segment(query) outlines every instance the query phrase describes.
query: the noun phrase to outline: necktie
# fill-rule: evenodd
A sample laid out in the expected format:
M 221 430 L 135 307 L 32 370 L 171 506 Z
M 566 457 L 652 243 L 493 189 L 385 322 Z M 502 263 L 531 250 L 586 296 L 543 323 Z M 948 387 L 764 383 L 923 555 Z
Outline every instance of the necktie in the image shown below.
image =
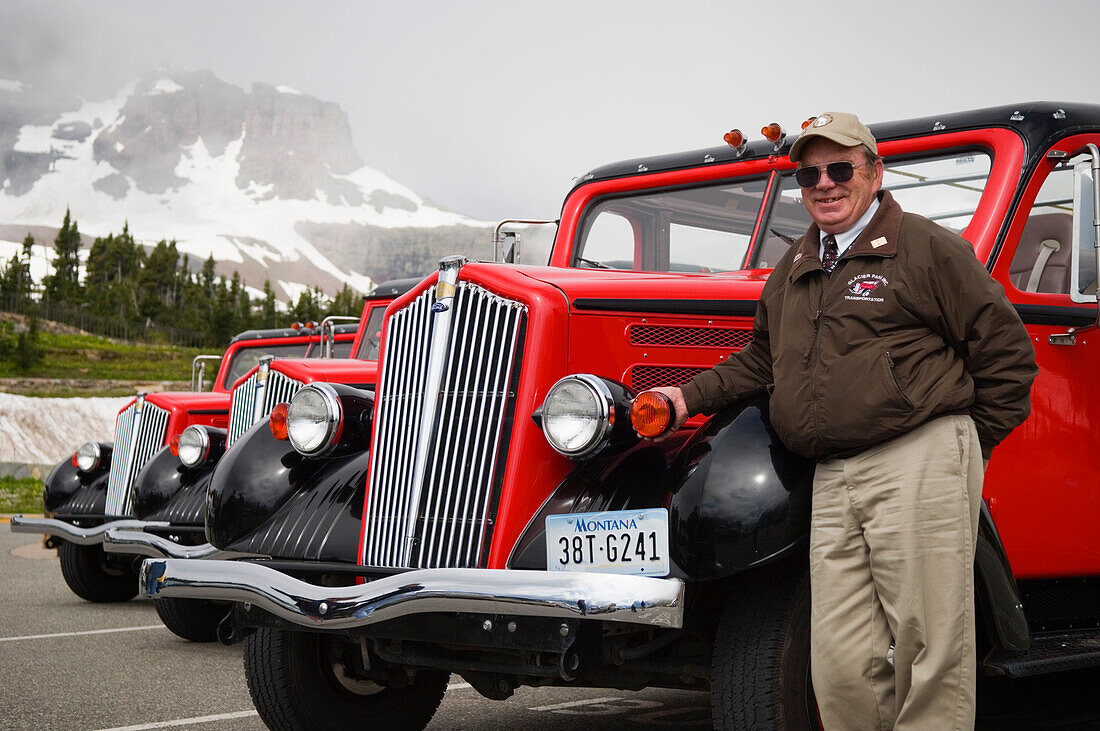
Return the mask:
M 835 237 L 831 234 L 828 234 L 822 239 L 823 247 L 822 268 L 829 274 L 831 274 L 838 260 L 838 249 Z

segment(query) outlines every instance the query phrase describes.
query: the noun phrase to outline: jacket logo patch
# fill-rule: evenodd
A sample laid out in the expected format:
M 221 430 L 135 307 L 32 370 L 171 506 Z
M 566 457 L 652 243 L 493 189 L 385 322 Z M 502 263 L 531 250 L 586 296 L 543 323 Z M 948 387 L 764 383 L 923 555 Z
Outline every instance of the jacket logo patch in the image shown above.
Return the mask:
M 877 302 L 884 302 L 884 297 L 871 296 L 877 292 L 882 294 L 883 289 L 890 284 L 884 276 L 877 274 L 862 274 L 854 277 L 846 283 L 849 294 L 844 296 L 846 300 L 859 300 Z

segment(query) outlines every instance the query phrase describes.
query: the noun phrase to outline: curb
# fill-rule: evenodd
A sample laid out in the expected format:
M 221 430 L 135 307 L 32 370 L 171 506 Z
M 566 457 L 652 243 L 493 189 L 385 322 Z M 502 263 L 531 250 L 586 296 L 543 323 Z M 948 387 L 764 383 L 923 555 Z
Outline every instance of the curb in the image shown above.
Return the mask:
M 0 514 L 0 524 L 9 524 L 12 517 L 19 515 L 26 517 L 31 517 L 38 518 L 45 517 L 41 514 L 25 513 L 13 513 L 9 514 Z

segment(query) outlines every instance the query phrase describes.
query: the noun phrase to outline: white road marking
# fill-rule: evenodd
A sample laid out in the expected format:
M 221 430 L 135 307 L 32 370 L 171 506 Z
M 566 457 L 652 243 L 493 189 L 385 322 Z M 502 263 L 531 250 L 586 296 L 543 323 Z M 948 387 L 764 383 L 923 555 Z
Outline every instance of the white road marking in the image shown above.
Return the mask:
M 52 638 L 102 634 L 147 630 L 166 629 L 163 624 L 154 625 L 120 628 L 95 630 L 71 632 L 33 635 L 9 637 L 0 637 L 0 642 L 30 640 Z
M 597 698 L 568 702 L 544 706 L 534 707 L 527 709 L 533 711 L 551 711 L 585 705 L 600 703 L 604 703 L 610 701 L 620 700 L 620 697 L 602 697 Z
M 155 729 L 184 726 L 250 717 L 258 715 L 255 710 L 220 714 L 197 717 L 119 727 L 115 727 L 108 729 L 101 729 L 98 731 L 147 731 Z M 468 683 L 460 682 L 447 685 L 447 690 L 456 690 L 473 687 Z
M 98 731 L 141 731 L 206 723 L 250 717 L 259 715 L 255 710 L 244 711 L 227 713 L 157 722 L 104 729 Z

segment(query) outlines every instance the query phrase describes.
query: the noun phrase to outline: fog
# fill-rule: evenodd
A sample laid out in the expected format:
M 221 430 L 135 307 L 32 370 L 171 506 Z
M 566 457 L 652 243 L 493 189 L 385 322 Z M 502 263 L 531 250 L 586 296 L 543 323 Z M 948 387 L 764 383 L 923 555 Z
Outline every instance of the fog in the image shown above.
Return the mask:
M 554 217 L 577 175 L 612 160 L 712 146 L 733 126 L 755 136 L 761 126 L 774 120 L 795 131 L 802 119 L 829 109 L 853 111 L 870 123 L 1031 100 L 1100 101 L 1094 61 L 1085 35 L 1100 13 L 1092 0 L 1033 3 L 1010 0 L 897 3 L 845 1 L 768 3 L 640 0 L 513 2 L 501 0 L 307 3 L 282 0 L 191 1 L 184 3 L 17 0 L 0 6 L 0 77 L 90 98 L 109 95 L 124 83 L 158 66 L 205 68 L 246 89 L 255 81 L 285 85 L 341 105 L 349 116 L 357 149 L 365 161 L 441 205 L 487 221 L 507 217 Z

